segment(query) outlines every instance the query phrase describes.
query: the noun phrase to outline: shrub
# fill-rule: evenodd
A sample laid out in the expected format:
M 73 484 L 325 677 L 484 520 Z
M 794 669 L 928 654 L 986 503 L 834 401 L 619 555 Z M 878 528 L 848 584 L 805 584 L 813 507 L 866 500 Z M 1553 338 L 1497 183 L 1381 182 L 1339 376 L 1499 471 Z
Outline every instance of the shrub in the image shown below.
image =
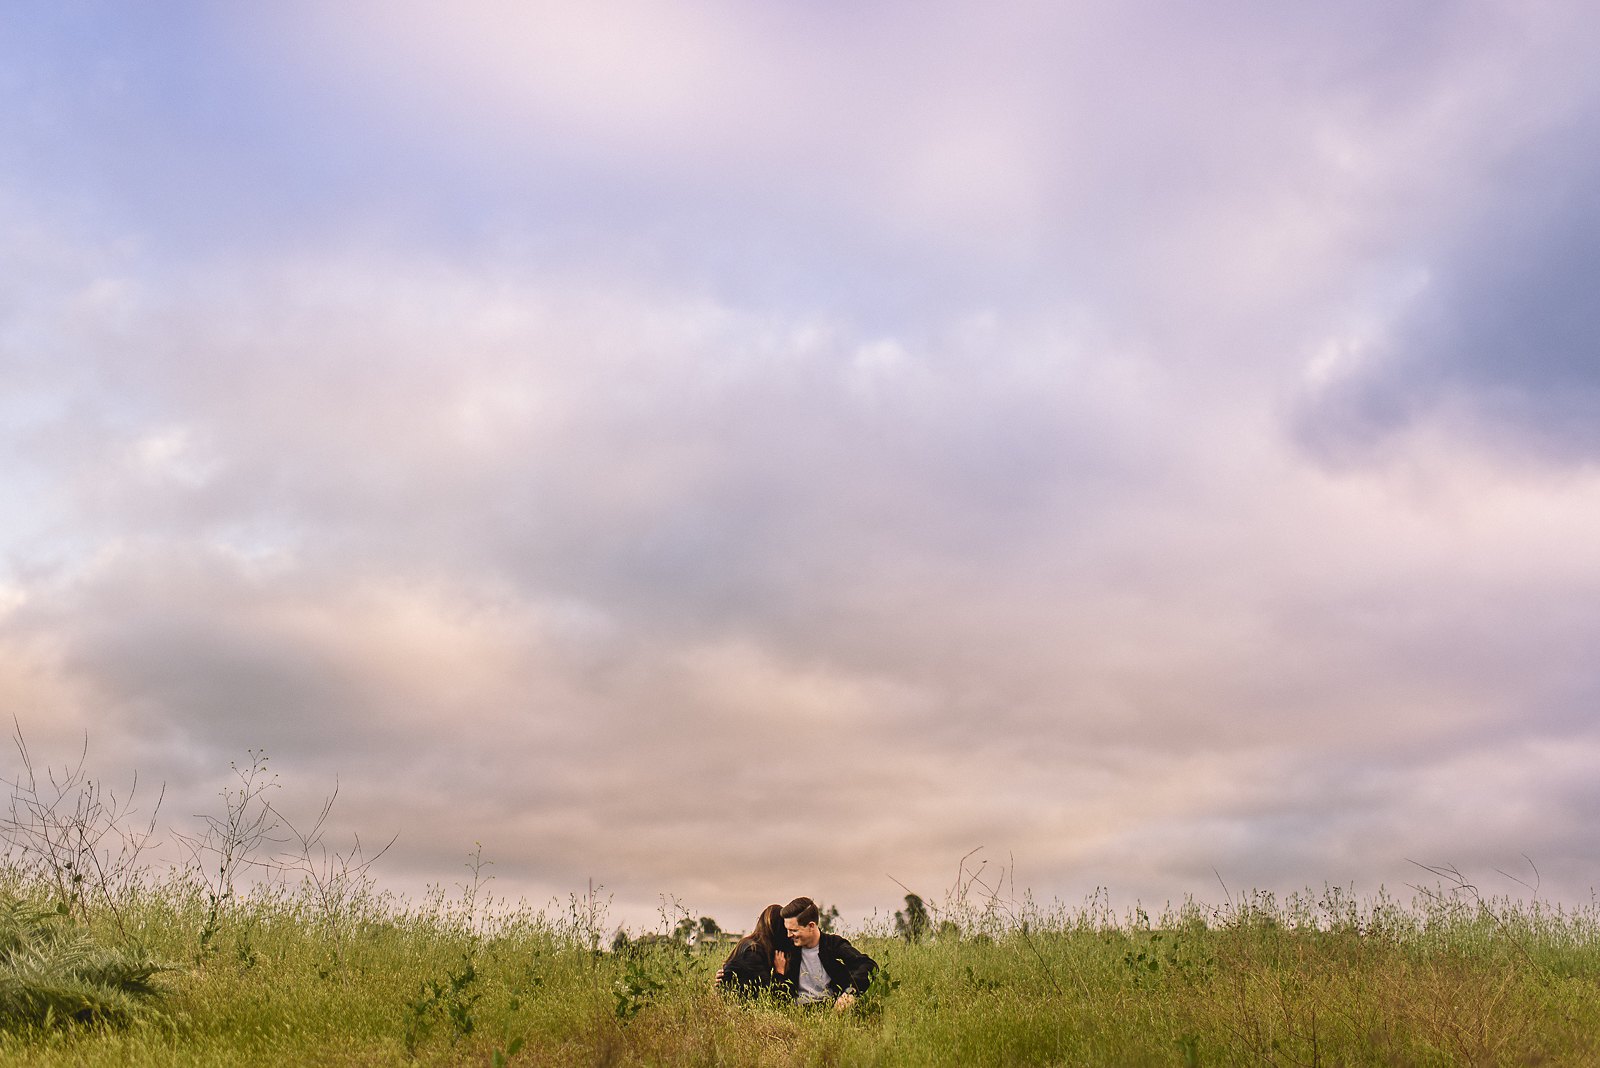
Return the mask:
M 149 1011 L 157 990 L 150 981 L 165 968 L 142 951 L 102 946 L 59 909 L 48 909 L 20 898 L 0 898 L 0 1020 L 10 1027 L 25 1026 L 48 1027 L 67 1022 L 125 1022 Z

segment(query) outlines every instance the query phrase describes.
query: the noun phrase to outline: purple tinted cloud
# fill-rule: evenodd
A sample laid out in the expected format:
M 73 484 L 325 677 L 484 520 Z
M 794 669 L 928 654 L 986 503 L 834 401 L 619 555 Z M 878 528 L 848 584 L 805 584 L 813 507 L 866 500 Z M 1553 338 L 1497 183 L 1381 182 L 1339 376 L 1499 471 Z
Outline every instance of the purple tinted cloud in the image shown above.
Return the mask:
M 179 32 L 89 35 L 43 25 L 8 121 L 38 152 L 6 161 L 0 215 L 17 236 L 0 254 L 4 536 L 0 543 L 0 689 L 45 745 L 87 729 L 98 752 L 131 758 L 197 812 L 244 749 L 260 745 L 306 790 L 339 778 L 347 828 L 403 836 L 391 859 L 397 884 L 450 881 L 473 841 L 484 841 L 508 890 L 561 894 L 598 877 L 641 919 L 663 891 L 727 914 L 803 889 L 862 913 L 899 896 L 886 874 L 937 891 L 969 848 L 1014 854 L 1036 891 L 1070 897 L 1099 885 L 1152 899 L 1231 885 L 1403 880 L 1408 856 L 1507 869 L 1529 851 L 1564 896 L 1587 893 L 1580 767 L 1592 744 L 1600 491 L 1586 466 L 1591 378 L 1581 285 L 1593 237 L 1590 76 L 1571 51 L 1585 11 L 1350 7 L 1332 15 L 1208 8 L 1205 19 L 1119 6 L 1001 15 L 950 4 L 918 13 L 617 9 L 578 18 L 486 3 L 451 14 L 403 5 L 376 23 L 357 7 L 175 19 Z M 832 865 L 780 849 L 752 876 L 743 842 L 826 839 Z

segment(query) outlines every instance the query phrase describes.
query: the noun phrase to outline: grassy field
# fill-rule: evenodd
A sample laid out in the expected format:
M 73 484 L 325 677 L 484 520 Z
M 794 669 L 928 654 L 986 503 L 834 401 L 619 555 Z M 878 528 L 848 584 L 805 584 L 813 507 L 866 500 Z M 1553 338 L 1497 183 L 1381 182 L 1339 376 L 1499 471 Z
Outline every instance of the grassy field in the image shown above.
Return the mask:
M 461 887 L 411 903 L 378 892 L 359 842 L 338 853 L 320 833 L 333 797 L 309 826 L 296 827 L 270 804 L 276 784 L 261 753 L 237 768 L 217 814 L 175 837 L 190 860 L 157 876 L 141 861 L 156 826 L 153 813 L 136 822 L 131 790 L 114 796 L 77 766 L 36 769 L 18 732 L 23 767 L 0 825 L 0 1062 L 9 1065 L 884 1065 L 1489 1065 L 1600 1064 L 1600 905 L 1564 910 L 1537 901 L 1484 900 L 1460 873 L 1440 867 L 1408 903 L 1327 888 L 1278 899 L 1254 893 L 1213 908 L 1192 904 L 1152 917 L 1139 908 L 1116 914 L 1103 894 L 1073 909 L 1014 899 L 966 870 L 930 917 L 907 900 L 907 923 L 846 933 L 882 966 L 870 990 L 849 1014 L 803 1012 L 790 1005 L 738 1002 L 717 992 L 710 981 L 724 951 L 702 952 L 670 937 L 614 941 L 603 902 L 591 894 L 539 912 L 490 897 L 478 855 Z M 661 932 L 693 930 L 692 914 L 663 903 Z
M 195 872 L 127 885 L 118 900 L 63 899 L 36 875 L 14 871 L 0 893 L 10 931 L 2 934 L 0 1062 L 22 1065 L 114 1064 L 915 1065 L 1125 1064 L 1450 1065 L 1600 1064 L 1600 916 L 1478 899 L 1455 885 L 1403 907 L 1384 899 L 1357 902 L 1336 890 L 1277 901 L 1261 895 L 1211 913 L 1194 907 L 1162 916 L 1114 915 L 1100 899 L 1074 910 L 1011 909 L 964 914 L 964 929 L 914 943 L 867 931 L 855 940 L 884 966 L 881 980 L 855 1013 L 839 1016 L 729 1000 L 710 988 L 718 957 L 667 944 L 623 953 L 594 948 L 610 941 L 602 916 L 577 897 L 564 912 L 509 908 L 470 889 L 409 907 L 361 888 L 334 901 L 309 881 L 218 901 Z M 97 953 L 137 979 L 143 962 L 165 965 L 122 1001 L 97 1001 L 72 987 L 71 965 Z

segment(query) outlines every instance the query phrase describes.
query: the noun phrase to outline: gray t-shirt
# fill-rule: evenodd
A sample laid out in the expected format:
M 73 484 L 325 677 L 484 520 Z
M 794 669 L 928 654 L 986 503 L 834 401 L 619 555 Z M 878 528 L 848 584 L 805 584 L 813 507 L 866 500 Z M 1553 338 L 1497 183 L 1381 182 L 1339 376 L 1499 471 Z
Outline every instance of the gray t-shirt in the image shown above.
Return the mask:
M 798 1002 L 809 1003 L 832 999 L 828 987 L 829 979 L 822 963 L 819 948 L 800 948 L 801 960 L 798 983 Z

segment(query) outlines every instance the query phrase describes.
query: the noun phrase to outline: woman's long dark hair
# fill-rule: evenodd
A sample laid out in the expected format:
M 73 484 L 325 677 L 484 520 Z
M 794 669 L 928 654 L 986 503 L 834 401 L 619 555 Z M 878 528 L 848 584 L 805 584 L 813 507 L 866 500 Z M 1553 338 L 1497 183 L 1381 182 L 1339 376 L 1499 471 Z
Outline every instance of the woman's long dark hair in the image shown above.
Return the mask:
M 769 963 L 775 951 L 792 952 L 794 947 L 788 936 L 779 905 L 773 904 L 763 909 L 752 931 L 740 940 L 728 957 L 729 962 L 748 944 L 754 944 L 760 947 Z

